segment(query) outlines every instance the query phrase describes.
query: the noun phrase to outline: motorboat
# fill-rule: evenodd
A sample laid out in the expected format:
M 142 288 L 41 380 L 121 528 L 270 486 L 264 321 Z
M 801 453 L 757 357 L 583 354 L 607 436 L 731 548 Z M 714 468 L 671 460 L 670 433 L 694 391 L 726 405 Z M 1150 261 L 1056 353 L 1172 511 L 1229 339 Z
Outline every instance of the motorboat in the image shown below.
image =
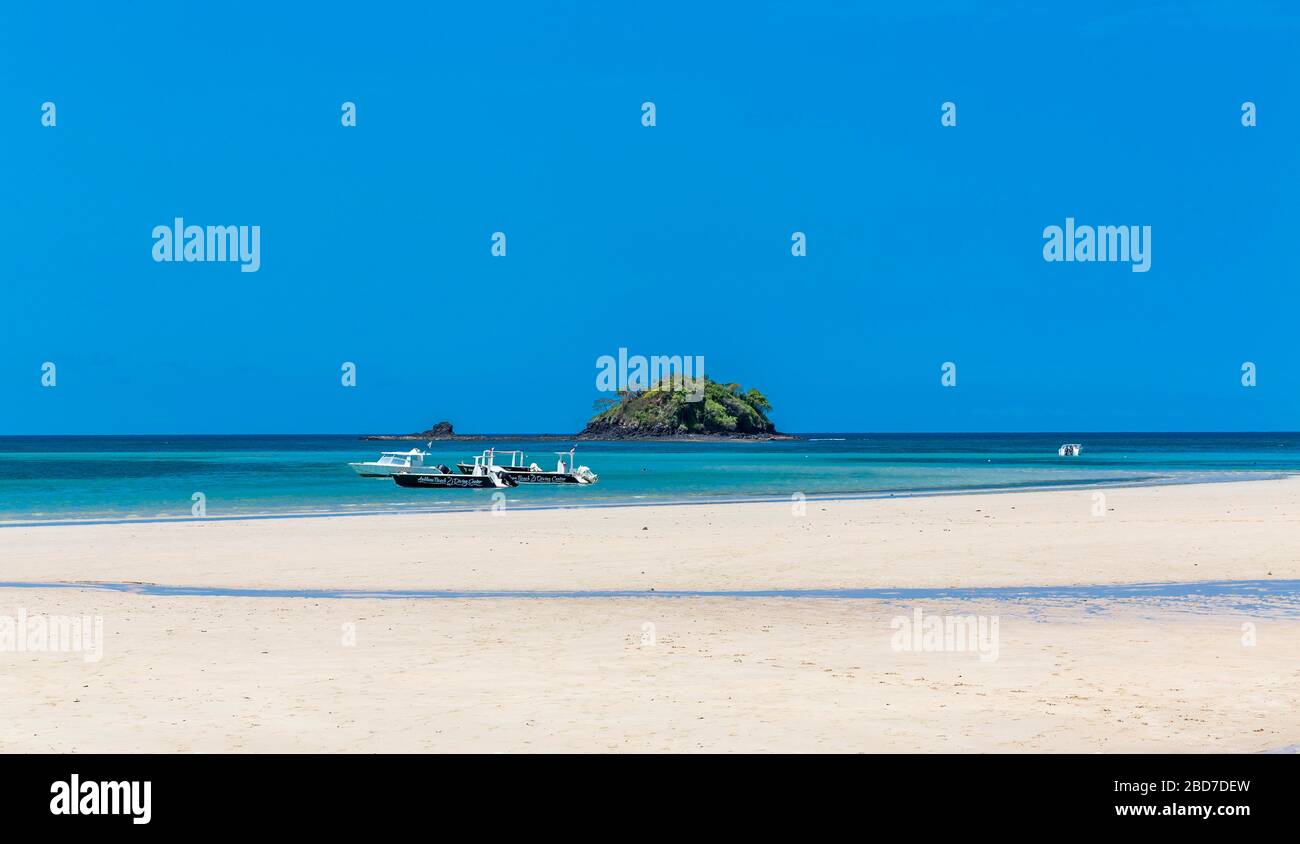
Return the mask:
M 470 462 L 461 461 L 457 465 L 458 470 L 464 474 L 471 474 L 478 461 L 486 461 L 491 455 L 493 465 L 497 468 L 507 472 L 512 471 L 523 471 L 528 468 L 522 462 L 527 458 L 523 451 L 512 450 L 504 450 L 488 449 Z
M 475 458 L 475 464 L 459 463 L 458 467 L 462 473 L 468 474 L 480 460 L 487 459 L 490 453 L 494 461 L 498 455 L 508 458 L 509 463 L 492 463 L 503 473 L 520 484 L 595 484 L 598 480 L 598 475 L 585 466 L 575 466 L 575 448 L 565 452 L 556 452 L 558 459 L 555 471 L 545 471 L 536 463 L 526 464 L 526 455 L 520 451 L 485 451 L 483 455 Z
M 1068 443 L 1060 446 L 1058 453 L 1059 456 L 1069 456 L 1076 457 L 1081 455 L 1082 445 L 1077 443 Z
M 361 477 L 388 477 L 413 470 L 420 470 L 424 468 L 424 459 L 428 453 L 417 449 L 412 449 L 406 452 L 382 452 L 379 459 L 375 461 L 351 463 L 347 464 Z
M 454 472 L 445 465 L 396 473 L 391 476 L 397 485 L 412 488 L 504 488 L 518 486 L 513 477 L 494 464 L 494 454 L 490 449 L 481 455 L 474 458 L 474 462 L 469 471 Z
M 434 469 L 436 470 L 423 470 L 392 475 L 393 479 L 397 485 L 410 488 L 502 488 L 518 486 L 512 477 L 504 473 L 477 475 L 469 475 Z

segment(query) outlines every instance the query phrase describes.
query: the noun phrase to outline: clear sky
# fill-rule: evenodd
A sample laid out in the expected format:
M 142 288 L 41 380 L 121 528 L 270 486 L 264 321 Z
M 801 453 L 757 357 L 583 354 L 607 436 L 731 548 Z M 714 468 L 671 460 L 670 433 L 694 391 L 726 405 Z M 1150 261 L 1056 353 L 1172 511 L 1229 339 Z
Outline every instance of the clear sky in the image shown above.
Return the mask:
M 461 431 L 576 431 L 591 412 L 598 356 L 618 353 L 703 355 L 708 376 L 764 390 L 783 431 L 1289 430 L 1300 429 L 1300 264 L 1296 233 L 1300 218 L 1300 15 L 1291 3 L 875 3 L 414 4 L 220 4 L 146 3 L 0 6 L 0 434 L 409 431 L 449 418 Z M 155 263 L 151 231 L 179 216 L 196 225 L 260 225 L 260 271 L 242 274 L 236 263 Z M 1134 274 L 1126 263 L 1046 263 L 1042 230 L 1069 217 L 1081 224 L 1152 226 L 1151 270 Z M 792 232 L 807 233 L 807 257 L 791 256 Z M 342 362 L 357 364 L 357 387 L 341 386 Z M 341 126 L 342 102 L 357 103 L 357 126 Z M 1257 103 L 1258 126 L 1242 126 L 1242 102 Z M 1258 387 L 1240 385 L 1244 361 L 1256 363 Z M 957 387 L 941 387 L 941 365 L 957 364 Z M 957 126 L 941 126 L 941 103 L 956 103 Z M 490 255 L 494 231 L 507 233 L 507 256 Z M 43 362 L 56 363 L 56 387 L 41 386 Z M 42 103 L 56 103 L 56 126 L 42 126 Z M 644 101 L 656 104 L 656 126 L 641 125 Z

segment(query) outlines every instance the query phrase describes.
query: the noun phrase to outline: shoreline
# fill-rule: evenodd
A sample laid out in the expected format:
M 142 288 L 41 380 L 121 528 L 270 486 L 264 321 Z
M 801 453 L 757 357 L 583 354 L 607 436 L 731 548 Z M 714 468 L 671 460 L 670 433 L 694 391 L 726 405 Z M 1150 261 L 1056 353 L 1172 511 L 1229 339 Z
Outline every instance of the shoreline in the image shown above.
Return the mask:
M 807 502 L 839 502 L 918 499 L 939 497 L 1073 491 L 1078 490 L 1133 489 L 1153 487 L 1274 481 L 1300 477 L 1300 473 L 1261 470 L 1260 472 L 1230 471 L 1181 476 L 1155 476 L 1126 479 L 1051 483 L 1031 486 L 1023 485 L 866 492 L 806 493 L 803 500 Z M 230 513 L 204 516 L 138 516 L 8 520 L 0 519 L 0 530 L 11 528 L 65 527 L 129 524 L 158 524 L 341 518 L 407 515 L 411 516 L 482 512 L 490 509 L 491 504 L 485 503 L 480 506 L 418 506 L 384 509 Z M 735 496 L 682 499 L 611 500 L 590 502 L 570 501 L 551 503 L 510 503 L 510 510 L 535 512 L 598 509 L 791 503 L 790 495 Z

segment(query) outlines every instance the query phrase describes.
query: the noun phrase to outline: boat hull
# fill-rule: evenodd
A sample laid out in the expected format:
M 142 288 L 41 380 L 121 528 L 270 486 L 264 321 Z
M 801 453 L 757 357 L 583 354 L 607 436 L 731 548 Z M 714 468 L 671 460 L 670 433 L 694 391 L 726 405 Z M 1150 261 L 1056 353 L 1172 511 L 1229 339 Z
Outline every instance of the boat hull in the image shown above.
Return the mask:
M 520 484 L 580 484 L 579 478 L 567 473 L 543 472 L 533 472 L 525 470 L 513 471 L 506 468 L 503 473 Z
M 489 488 L 512 487 L 516 485 L 514 481 L 505 475 L 498 476 L 499 480 L 489 475 L 476 475 L 408 472 L 391 476 L 398 486 L 410 488 Z
M 549 472 L 541 471 L 535 472 L 523 467 L 495 466 L 503 475 L 507 475 L 520 484 L 578 484 L 583 483 L 574 475 L 569 473 Z M 469 464 L 459 463 L 458 468 L 462 474 L 470 475 L 475 467 Z

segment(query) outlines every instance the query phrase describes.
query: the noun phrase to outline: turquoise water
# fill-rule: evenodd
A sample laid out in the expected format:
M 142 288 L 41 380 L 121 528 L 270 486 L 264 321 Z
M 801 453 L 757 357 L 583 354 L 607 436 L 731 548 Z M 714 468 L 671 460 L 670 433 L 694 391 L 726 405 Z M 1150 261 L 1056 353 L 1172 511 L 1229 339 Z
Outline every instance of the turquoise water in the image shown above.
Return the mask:
M 578 443 L 578 461 L 601 475 L 597 486 L 525 486 L 504 490 L 508 507 L 546 507 L 777 498 L 902 495 L 1052 487 L 1163 483 L 1260 477 L 1300 471 L 1300 434 L 1058 434 L 989 435 L 811 434 L 797 441 L 765 443 Z M 345 463 L 375 459 L 381 450 L 424 447 L 423 443 L 371 443 L 354 436 L 172 436 L 168 437 L 0 437 L 0 523 L 129 519 L 190 518 L 194 492 L 205 495 L 207 518 L 302 514 L 389 512 L 491 507 L 494 490 L 403 489 L 386 479 L 360 479 Z M 503 438 L 486 442 L 435 442 L 432 461 L 451 465 L 489 446 L 528 451 L 530 459 L 549 469 L 557 451 L 572 443 Z M 1055 451 L 1062 442 L 1083 442 L 1083 456 L 1063 459 Z

